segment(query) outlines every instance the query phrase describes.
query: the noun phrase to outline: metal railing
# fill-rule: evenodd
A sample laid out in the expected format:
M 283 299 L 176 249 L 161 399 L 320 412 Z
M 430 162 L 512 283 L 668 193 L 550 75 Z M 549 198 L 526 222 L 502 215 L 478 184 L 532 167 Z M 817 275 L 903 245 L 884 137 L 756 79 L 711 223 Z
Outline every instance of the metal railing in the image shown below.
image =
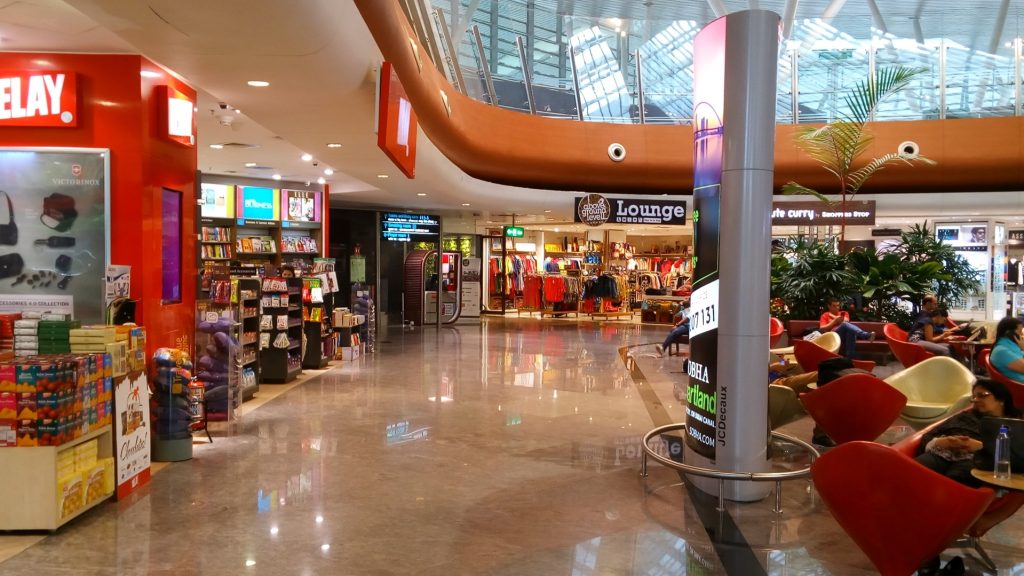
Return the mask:
M 433 0 L 432 25 L 414 24 L 414 29 L 427 39 L 431 55 L 444 51 L 442 70 L 462 92 L 504 108 L 532 114 L 602 122 L 689 124 L 692 113 L 692 39 L 703 24 L 697 11 L 678 20 L 589 18 L 554 13 L 551 2 L 529 0 Z M 975 49 L 968 46 L 976 40 L 964 23 L 978 18 L 976 13 L 947 11 L 921 13 L 911 23 L 879 21 L 879 16 L 865 13 L 788 21 L 779 61 L 776 120 L 781 123 L 817 123 L 834 121 L 846 112 L 844 97 L 849 86 L 883 66 L 900 65 L 927 69 L 911 86 L 881 106 L 874 120 L 909 120 L 1013 116 L 1022 114 L 1022 62 L 1024 55 L 1024 11 L 1015 9 L 991 21 L 993 40 Z M 424 0 L 403 0 L 411 6 L 407 13 L 414 19 L 426 11 Z M 472 84 L 476 78 L 480 89 L 463 89 L 466 79 Z M 925 38 L 924 29 L 935 36 Z
M 641 464 L 641 476 L 648 477 L 648 458 L 652 458 L 660 464 L 688 474 L 719 480 L 718 510 L 725 510 L 725 481 L 775 482 L 775 504 L 773 510 L 776 514 L 781 513 L 782 481 L 809 477 L 811 464 L 820 456 L 819 452 L 811 445 L 794 437 L 774 431 L 771 434 L 772 438 L 796 445 L 804 449 L 810 454 L 811 458 L 807 466 L 799 469 L 779 472 L 761 472 L 723 471 L 685 464 L 658 454 L 650 445 L 650 441 L 655 437 L 666 433 L 685 429 L 687 423 L 674 423 L 655 428 L 644 435 L 642 439 L 642 447 L 644 451 Z

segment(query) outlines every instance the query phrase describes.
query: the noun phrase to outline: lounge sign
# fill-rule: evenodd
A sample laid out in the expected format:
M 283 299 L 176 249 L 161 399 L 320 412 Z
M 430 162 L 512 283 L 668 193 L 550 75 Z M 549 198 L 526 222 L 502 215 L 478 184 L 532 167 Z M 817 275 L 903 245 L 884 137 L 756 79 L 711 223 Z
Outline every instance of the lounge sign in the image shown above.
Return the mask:
M 581 222 L 593 227 L 606 223 L 625 224 L 685 225 L 686 201 L 637 199 L 631 198 L 605 198 L 597 193 L 575 198 L 575 222 Z
M 839 201 L 831 204 L 816 200 L 814 201 L 788 202 L 774 202 L 772 213 L 772 226 L 813 226 L 840 225 L 844 224 L 844 211 Z M 875 201 L 847 201 L 845 212 L 845 225 L 874 225 L 876 212 Z
M 0 126 L 43 127 L 73 127 L 77 125 L 77 89 L 75 73 L 68 72 L 18 71 L 0 71 Z

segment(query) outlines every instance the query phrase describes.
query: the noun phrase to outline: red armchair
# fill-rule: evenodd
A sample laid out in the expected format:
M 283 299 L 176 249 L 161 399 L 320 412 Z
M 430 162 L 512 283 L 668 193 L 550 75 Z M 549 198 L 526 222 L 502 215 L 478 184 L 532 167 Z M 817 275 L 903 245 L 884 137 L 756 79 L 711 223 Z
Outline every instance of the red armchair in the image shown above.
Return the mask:
M 776 348 L 785 330 L 785 326 L 780 319 L 774 317 L 770 317 L 769 326 L 769 348 Z
M 979 354 L 979 359 L 991 378 L 1005 385 L 1012 395 L 1014 406 L 1020 409 L 1024 409 L 1024 384 L 1016 381 L 998 371 L 991 363 L 990 359 L 991 349 L 983 349 Z
M 853 374 L 839 378 L 828 384 L 800 396 L 801 402 L 819 428 L 838 444 L 859 440 L 871 441 L 883 433 L 900 414 L 907 401 L 906 396 L 882 380 L 867 374 Z
M 1006 493 L 1003 497 L 993 500 L 980 516 L 965 532 L 967 537 L 966 541 L 958 541 L 957 544 L 973 548 L 990 570 L 996 571 L 996 566 L 981 544 L 980 539 L 992 528 L 1018 511 L 1024 504 L 1024 492 L 1011 491 Z M 924 435 L 943 424 L 944 420 L 936 423 L 894 444 L 892 448 L 899 453 L 911 459 L 915 457 Z M 987 362 L 987 349 L 984 356 Z
M 989 488 L 974 489 L 958 483 L 926 468 L 889 447 L 869 442 L 851 442 L 829 450 L 811 465 L 811 476 L 816 489 L 838 523 L 865 554 L 883 576 L 907 576 L 913 573 L 926 561 L 937 556 L 970 527 L 992 501 L 994 494 Z
M 893 323 L 888 323 L 883 327 L 883 332 L 892 352 L 899 362 L 906 368 L 908 368 L 935 355 L 918 345 L 907 341 L 908 334 Z
M 802 370 L 806 372 L 817 371 L 819 364 L 824 360 L 841 356 L 817 345 L 812 341 L 800 340 L 793 341 L 793 352 L 796 359 Z M 875 362 L 867 360 L 852 360 L 855 367 L 871 372 L 875 366 Z

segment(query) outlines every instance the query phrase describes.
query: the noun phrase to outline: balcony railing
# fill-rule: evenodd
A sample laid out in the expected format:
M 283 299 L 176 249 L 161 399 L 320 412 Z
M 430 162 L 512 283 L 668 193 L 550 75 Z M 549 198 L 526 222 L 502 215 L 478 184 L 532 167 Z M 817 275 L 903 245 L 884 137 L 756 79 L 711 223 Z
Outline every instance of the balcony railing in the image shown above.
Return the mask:
M 692 116 L 692 41 L 704 23 L 694 19 L 664 20 L 627 20 L 559 15 L 554 0 L 432 0 L 399 0 L 436 65 L 460 91 L 476 99 L 511 110 L 557 118 L 613 123 L 688 124 Z M 780 49 L 776 105 L 778 123 L 813 123 L 834 121 L 846 112 L 844 96 L 849 87 L 881 67 L 897 65 L 926 68 L 910 87 L 884 103 L 874 120 L 912 120 L 1021 115 L 1023 43 L 1020 32 L 1024 14 L 1012 13 L 1001 15 L 942 12 L 938 14 L 922 14 L 896 30 L 868 14 L 794 20 Z M 976 30 L 991 25 L 993 40 L 983 41 L 986 50 L 968 47 L 978 36 Z

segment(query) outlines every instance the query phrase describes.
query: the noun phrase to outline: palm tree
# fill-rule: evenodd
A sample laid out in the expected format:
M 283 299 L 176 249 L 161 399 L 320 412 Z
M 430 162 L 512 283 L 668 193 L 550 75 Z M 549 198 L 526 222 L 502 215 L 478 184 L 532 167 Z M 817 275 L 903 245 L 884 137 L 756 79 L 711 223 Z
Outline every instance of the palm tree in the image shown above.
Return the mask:
M 847 201 L 852 199 L 871 176 L 888 165 L 897 162 L 912 165 L 916 162 L 935 164 L 932 160 L 916 155 L 908 155 L 901 152 L 889 153 L 862 163 L 859 159 L 873 141 L 873 137 L 866 129 L 867 122 L 872 119 L 879 104 L 888 97 L 906 88 L 916 76 L 928 71 L 924 68 L 912 68 L 897 66 L 878 69 L 874 75 L 858 82 L 844 98 L 850 113 L 841 115 L 841 120 L 819 127 L 807 127 L 800 130 L 796 137 L 797 146 L 821 164 L 824 169 L 835 176 L 841 196 L 842 218 L 840 240 L 845 240 L 845 216 Z M 794 182 L 789 182 L 782 187 L 783 194 L 808 194 L 828 203 L 832 202 L 820 192 Z

